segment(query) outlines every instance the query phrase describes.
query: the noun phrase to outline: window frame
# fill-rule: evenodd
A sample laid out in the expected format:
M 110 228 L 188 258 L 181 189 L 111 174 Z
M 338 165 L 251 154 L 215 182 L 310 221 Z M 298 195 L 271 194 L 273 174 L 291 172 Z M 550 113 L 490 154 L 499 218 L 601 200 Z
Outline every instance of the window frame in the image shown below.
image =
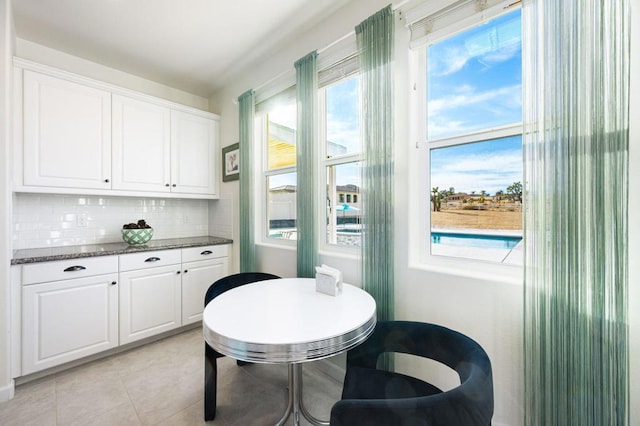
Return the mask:
M 490 278 L 511 283 L 521 282 L 522 265 L 498 263 L 476 259 L 431 254 L 431 239 L 420 237 L 431 234 L 431 205 L 429 195 L 431 188 L 431 150 L 513 136 L 523 135 L 523 121 L 474 131 L 453 136 L 448 136 L 428 140 L 428 122 L 426 118 L 428 113 L 427 54 L 428 46 L 439 42 L 521 8 L 519 4 L 505 9 L 497 8 L 470 16 L 465 19 L 464 25 L 454 25 L 448 30 L 439 30 L 436 37 L 428 37 L 419 44 L 411 45 L 409 53 L 411 75 L 414 83 L 410 101 L 414 113 L 411 117 L 413 123 L 411 127 L 416 139 L 415 147 L 409 147 L 410 153 L 413 148 L 418 153 L 410 159 L 410 175 L 417 179 L 410 179 L 409 188 L 409 227 L 420 231 L 409 233 L 410 263 L 414 268 L 440 271 L 459 275 Z M 526 208 L 523 204 L 523 215 Z
M 260 172 L 254 174 L 254 191 L 256 199 L 260 200 L 260 214 L 256 216 L 255 227 L 256 231 L 255 242 L 262 245 L 273 245 L 281 247 L 287 247 L 295 249 L 296 245 L 296 240 L 284 238 L 272 238 L 268 236 L 269 228 L 269 218 L 268 214 L 269 204 L 269 188 L 267 182 L 269 177 L 290 173 L 297 173 L 297 165 L 268 169 L 268 117 L 269 111 L 264 111 L 260 112 L 256 111 L 254 118 L 255 127 L 254 144 L 256 148 L 256 163 Z M 290 91 L 291 87 L 286 90 Z
M 364 154 L 362 150 L 358 153 L 353 153 L 333 156 L 329 158 L 327 151 L 327 125 L 326 89 L 347 79 L 360 74 L 357 72 L 344 75 L 340 78 L 336 79 L 330 83 L 318 88 L 318 108 L 319 130 L 320 160 L 318 176 L 318 206 L 322 208 L 323 214 L 318 214 L 318 248 L 320 252 L 331 253 L 337 253 L 351 255 L 359 255 L 361 248 L 360 246 L 349 246 L 329 243 L 327 240 L 327 235 L 329 231 L 327 221 L 327 204 L 328 176 L 327 172 L 328 168 L 345 164 L 364 161 Z M 362 133 L 362 122 L 360 122 L 360 130 Z M 339 195 L 337 193 L 334 201 L 338 199 Z M 360 111 L 362 106 L 361 98 L 360 100 Z M 334 206 L 338 204 L 334 202 Z

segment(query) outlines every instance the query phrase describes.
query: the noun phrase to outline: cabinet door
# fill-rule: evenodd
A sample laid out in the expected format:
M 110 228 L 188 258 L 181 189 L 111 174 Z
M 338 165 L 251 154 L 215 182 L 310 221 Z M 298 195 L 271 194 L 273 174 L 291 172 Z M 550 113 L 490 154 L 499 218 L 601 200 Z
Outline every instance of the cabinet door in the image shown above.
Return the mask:
M 218 130 L 218 125 L 217 121 L 199 116 L 172 110 L 171 115 L 171 126 L 172 138 L 171 142 L 172 156 L 171 174 L 172 178 L 172 192 L 198 194 L 208 194 L 213 195 L 217 194 L 217 172 L 218 144 L 217 140 Z
M 118 296 L 117 273 L 97 276 L 22 286 L 22 324 L 23 330 L 22 375 L 28 374 L 103 351 L 118 346 Z
M 163 192 L 170 192 L 170 109 L 118 95 L 113 95 L 113 125 L 112 129 L 113 137 L 112 141 L 113 153 L 112 161 L 113 167 L 112 189 Z
M 208 288 L 216 281 L 221 278 L 228 275 L 228 258 L 225 257 L 216 259 L 184 263 L 183 265 L 182 290 L 182 323 L 184 325 L 202 320 L 202 314 L 204 307 L 204 297 Z
M 24 70 L 24 185 L 55 187 L 105 189 L 111 189 L 111 94 L 105 91 L 34 72 Z
M 181 283 L 180 264 L 163 267 L 120 273 L 120 344 L 125 344 L 179 327 L 181 323 Z

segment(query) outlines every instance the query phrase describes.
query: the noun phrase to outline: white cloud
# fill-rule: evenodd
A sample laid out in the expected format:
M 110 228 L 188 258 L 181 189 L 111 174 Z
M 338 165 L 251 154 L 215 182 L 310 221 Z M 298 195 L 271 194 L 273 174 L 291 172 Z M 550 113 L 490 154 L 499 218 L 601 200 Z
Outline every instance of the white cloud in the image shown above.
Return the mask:
M 476 58 L 487 67 L 507 61 L 521 52 L 521 42 L 518 34 L 515 34 L 505 40 L 497 41 L 493 39 L 497 36 L 487 33 L 479 33 L 476 37 L 468 39 L 462 44 L 455 45 L 441 50 L 437 55 L 431 55 L 429 64 L 430 72 L 433 76 L 445 76 L 453 74 L 459 71 L 471 60 Z
M 275 109 L 269 113 L 269 120 L 276 123 L 283 125 L 292 129 L 296 129 L 297 126 L 296 121 L 296 113 L 297 109 L 295 104 L 287 104 L 279 107 Z
M 360 131 L 358 123 L 350 120 L 343 120 L 338 117 L 329 114 L 327 121 L 327 139 L 332 142 L 349 148 L 349 152 L 353 152 L 357 150 L 360 145 Z
M 493 51 L 491 51 L 481 57 L 482 62 L 491 64 L 496 63 L 504 62 L 512 58 L 521 52 L 521 44 L 518 39 L 518 42 L 513 43 L 505 45 L 503 48 Z
M 434 76 L 444 76 L 452 74 L 461 70 L 464 66 L 473 56 L 467 50 L 460 46 L 456 46 L 446 50 L 439 58 L 431 58 L 430 68 Z
M 513 119 L 513 110 L 521 110 L 521 84 L 480 92 L 467 85 L 458 88 L 456 92 L 444 97 L 430 100 L 427 107 L 428 111 L 428 128 L 429 138 L 436 138 L 456 134 L 466 133 L 478 129 L 520 120 L 519 118 Z
M 486 103 L 491 102 L 495 105 L 513 105 L 516 99 L 520 99 L 521 88 L 521 84 L 503 87 L 493 90 L 478 92 L 468 85 L 461 88 L 453 94 L 445 97 L 430 100 L 428 104 L 429 117 L 436 116 L 445 111 L 454 109 L 462 106 L 469 107 L 482 103 Z M 501 102 L 492 102 L 499 98 Z
M 433 165 L 431 177 L 431 187 L 437 186 L 442 189 L 453 187 L 458 191 L 470 193 L 472 191 L 479 193 L 484 190 L 493 195 L 497 190 L 505 190 L 507 186 L 517 181 L 522 181 L 522 160 L 521 153 L 514 151 L 498 151 L 500 152 L 475 155 L 453 156 L 443 164 Z

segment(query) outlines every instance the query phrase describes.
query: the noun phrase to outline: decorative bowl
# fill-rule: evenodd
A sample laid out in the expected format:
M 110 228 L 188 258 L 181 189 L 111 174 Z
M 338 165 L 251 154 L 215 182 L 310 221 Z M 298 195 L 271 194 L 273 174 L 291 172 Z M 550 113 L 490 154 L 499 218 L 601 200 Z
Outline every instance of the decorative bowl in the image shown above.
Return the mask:
M 130 245 L 139 245 L 146 244 L 152 237 L 154 232 L 153 228 L 146 228 L 142 229 L 122 229 L 122 237 L 124 241 Z

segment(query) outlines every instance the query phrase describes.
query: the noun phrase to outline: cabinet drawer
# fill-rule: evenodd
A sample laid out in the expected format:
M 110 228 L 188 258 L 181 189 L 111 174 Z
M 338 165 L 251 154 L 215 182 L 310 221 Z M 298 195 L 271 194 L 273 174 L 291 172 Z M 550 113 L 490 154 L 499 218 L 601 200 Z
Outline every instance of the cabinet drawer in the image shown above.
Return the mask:
M 205 260 L 215 258 L 224 257 L 228 257 L 228 243 L 223 245 L 216 245 L 199 247 L 195 247 L 182 249 L 182 262 L 187 262 Z
M 27 265 L 24 265 L 22 271 L 23 277 L 22 281 L 24 285 L 85 277 L 118 272 L 118 260 L 116 256 L 105 256 L 107 257 L 83 258 L 66 260 Z
M 150 268 L 181 263 L 181 252 L 177 249 L 172 250 L 154 251 L 123 255 L 119 256 L 119 263 L 120 271 L 126 271 Z

